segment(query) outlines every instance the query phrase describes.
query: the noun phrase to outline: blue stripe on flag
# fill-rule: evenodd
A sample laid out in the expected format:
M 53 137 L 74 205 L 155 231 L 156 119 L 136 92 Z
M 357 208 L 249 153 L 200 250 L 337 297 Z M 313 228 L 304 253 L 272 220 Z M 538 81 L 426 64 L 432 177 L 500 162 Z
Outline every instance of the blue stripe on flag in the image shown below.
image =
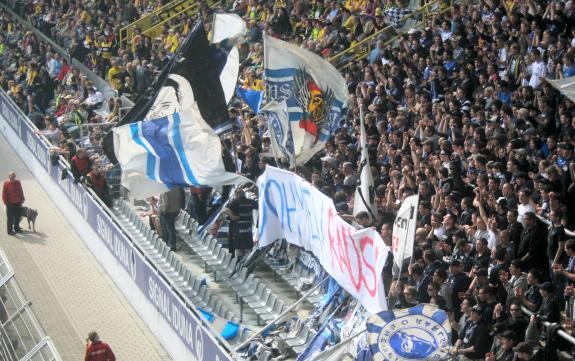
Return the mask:
M 293 76 L 296 70 L 295 68 L 272 69 L 271 69 L 267 68 L 265 70 L 265 76 L 268 77 L 276 78 L 281 77 L 289 77 Z
M 185 172 L 190 181 L 194 185 L 199 185 L 192 171 L 185 152 L 183 147 L 182 140 L 181 131 L 180 127 L 181 121 L 179 113 L 173 113 L 173 128 L 172 132 L 173 142 L 176 150 L 179 156 Z
M 131 136 L 135 143 L 139 145 L 144 148 L 147 152 L 146 169 L 146 174 L 148 178 L 152 180 L 156 180 L 155 173 L 155 164 L 156 159 L 155 156 L 151 151 L 145 144 L 140 137 L 139 132 L 139 128 L 138 123 L 131 123 L 130 126 Z
M 442 325 L 448 317 L 446 312 L 442 310 L 437 310 L 431 317 L 432 319 L 440 325 Z
M 170 187 L 187 184 L 184 179 L 183 173 L 179 163 L 179 160 L 172 146 L 169 141 L 168 129 L 170 124 L 168 117 L 163 117 L 158 119 L 147 121 L 142 123 L 142 134 L 155 151 L 160 161 L 160 181 Z
M 394 320 L 396 317 L 395 313 L 392 311 L 383 311 L 379 313 L 379 315 L 381 318 L 382 319 L 388 323 Z
M 420 304 L 420 305 L 413 307 L 409 309 L 409 314 L 412 315 L 419 315 L 423 314 L 423 312 L 424 304 Z

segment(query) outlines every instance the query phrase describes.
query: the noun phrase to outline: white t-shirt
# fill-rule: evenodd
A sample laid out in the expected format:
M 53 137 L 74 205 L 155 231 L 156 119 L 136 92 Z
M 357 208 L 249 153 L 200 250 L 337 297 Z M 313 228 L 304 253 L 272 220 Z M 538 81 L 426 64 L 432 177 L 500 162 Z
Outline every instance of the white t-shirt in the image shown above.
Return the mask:
M 523 224 L 524 217 L 527 212 L 531 212 L 535 213 L 536 211 L 534 207 L 530 204 L 524 205 L 520 203 L 519 205 L 518 203 L 518 222 L 522 223 Z
M 535 89 L 536 88 L 541 84 L 541 79 L 539 79 L 544 77 L 546 72 L 546 68 L 545 63 L 539 60 L 538 62 L 533 62 L 533 63 L 529 65 L 529 72 L 531 75 L 529 82 L 529 85 Z

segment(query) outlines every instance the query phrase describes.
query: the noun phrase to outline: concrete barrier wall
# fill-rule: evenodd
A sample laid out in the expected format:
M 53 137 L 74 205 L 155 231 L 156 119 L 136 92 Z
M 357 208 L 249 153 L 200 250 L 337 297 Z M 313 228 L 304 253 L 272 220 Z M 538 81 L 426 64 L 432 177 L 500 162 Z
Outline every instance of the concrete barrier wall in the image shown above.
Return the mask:
M 231 360 L 230 356 L 201 322 L 196 314 L 191 311 L 153 264 L 119 227 L 107 212 L 84 187 L 74 182 L 71 176 L 61 180 L 61 166 L 51 164 L 47 143 L 39 136 L 35 134 L 33 125 L 8 97 L 4 92 L 0 92 L 0 130 L 8 141 L 84 242 L 140 316 L 174 360 L 185 360 L 196 361 L 211 360 L 218 361 Z

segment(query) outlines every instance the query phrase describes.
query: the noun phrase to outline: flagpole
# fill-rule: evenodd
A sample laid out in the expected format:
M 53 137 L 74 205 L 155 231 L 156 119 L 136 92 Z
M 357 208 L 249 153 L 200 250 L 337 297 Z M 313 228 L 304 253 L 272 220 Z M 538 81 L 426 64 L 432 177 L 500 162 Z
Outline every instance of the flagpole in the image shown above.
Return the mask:
M 337 344 L 332 347 L 332 348 L 325 350 L 318 354 L 309 361 L 319 361 L 325 359 L 324 355 L 325 356 L 330 357 L 329 353 L 337 352 L 339 349 L 345 346 L 356 338 L 364 333 L 367 330 L 364 326 L 362 329 L 346 339 L 341 341 Z
M 300 304 L 327 281 L 331 277 L 328 275 L 320 282 L 311 289 L 297 301 L 289 307 L 272 321 L 264 327 L 258 332 L 254 334 L 235 348 L 234 351 L 238 351 L 249 344 L 252 340 L 256 338 L 265 332 L 270 326 L 274 324 L 282 318 Z

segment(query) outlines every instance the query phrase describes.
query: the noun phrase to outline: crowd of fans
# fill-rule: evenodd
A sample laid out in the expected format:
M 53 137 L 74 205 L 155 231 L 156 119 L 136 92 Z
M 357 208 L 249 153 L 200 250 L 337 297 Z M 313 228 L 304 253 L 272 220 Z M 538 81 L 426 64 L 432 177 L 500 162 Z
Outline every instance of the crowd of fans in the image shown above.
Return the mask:
M 119 100 L 111 98 L 107 105 L 103 95 L 86 76 L 70 65 L 70 61 L 62 56 L 47 44 L 41 41 L 31 31 L 27 31 L 5 11 L 0 12 L 0 86 L 38 129 L 37 133 L 43 135 L 50 144 L 50 151 L 53 163 L 57 164 L 59 156 L 63 156 L 71 165 L 72 175 L 76 181 L 85 181 L 107 204 L 111 204 L 109 182 L 114 185 L 118 183 L 119 169 L 112 166 L 102 152 L 101 142 L 107 123 L 112 124 L 119 119 Z M 79 129 L 89 123 L 95 124 L 95 127 Z
M 538 334 L 542 320 L 571 327 L 575 276 L 575 240 L 567 229 L 575 229 L 575 105 L 544 80 L 575 76 L 574 2 L 529 0 L 513 2 L 484 1 L 452 3 L 450 13 L 432 14 L 421 29 L 413 29 L 389 44 L 382 38 L 365 59 L 350 62 L 341 68 L 351 96 L 348 112 L 322 153 L 297 170 L 332 199 L 341 214 L 350 214 L 359 171 L 359 107 L 364 107 L 370 159 L 375 185 L 373 190 L 374 214 L 355 214 L 357 227 L 376 227 L 390 247 L 393 218 L 405 196 L 420 194 L 415 252 L 400 281 L 392 282 L 392 267 L 385 267 L 384 274 L 392 308 L 402 308 L 428 301 L 452 312 L 452 327 L 460 334 L 454 352 L 464 359 L 512 360 L 528 359 L 543 338 L 551 350 L 557 350 L 557 333 Z M 135 99 L 146 90 L 196 20 L 203 20 L 208 28 L 213 10 L 204 3 L 197 18 L 181 17 L 169 24 L 158 38 L 151 39 L 137 32 L 122 48 L 118 40 L 119 28 L 160 5 L 148 2 L 126 2 L 121 6 L 108 0 L 67 2 L 29 1 L 18 5 L 36 27 L 66 48 L 70 54 L 110 82 L 117 92 Z M 91 83 L 48 47 L 1 12 L 1 85 L 58 149 L 53 151 L 72 157 L 75 149 L 68 132 L 81 122 L 115 122 L 119 114 L 119 102 L 111 99 L 110 114 L 104 118 L 93 111 L 103 102 Z M 396 21 L 388 10 L 406 8 L 399 1 L 349 0 L 341 2 L 237 0 L 222 6 L 243 16 L 248 23 L 247 41 L 241 48 L 241 87 L 262 91 L 262 32 L 294 42 L 327 58 Z M 242 162 L 241 173 L 254 180 L 274 160 L 266 157 L 270 144 L 265 122 L 238 100 L 230 106 L 230 117 L 239 125 L 236 133 L 228 137 L 235 154 Z M 97 145 L 102 134 L 96 128 L 91 132 L 92 144 Z M 524 318 L 521 307 L 536 314 L 529 319 Z

